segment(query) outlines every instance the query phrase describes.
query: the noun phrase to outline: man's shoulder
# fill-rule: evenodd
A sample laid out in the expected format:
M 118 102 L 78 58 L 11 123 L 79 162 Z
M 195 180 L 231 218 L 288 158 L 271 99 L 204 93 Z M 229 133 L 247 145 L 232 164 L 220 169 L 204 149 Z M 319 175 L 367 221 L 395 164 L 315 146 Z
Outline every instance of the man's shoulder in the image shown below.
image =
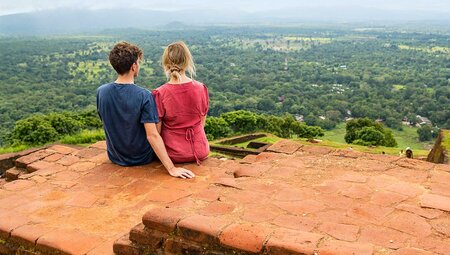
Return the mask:
M 106 83 L 108 84 L 104 84 L 100 86 L 97 88 L 97 92 L 103 91 L 109 89 L 112 85 L 112 83 Z
M 136 96 L 143 97 L 143 98 L 152 96 L 152 94 L 148 89 L 135 84 L 134 88 Z

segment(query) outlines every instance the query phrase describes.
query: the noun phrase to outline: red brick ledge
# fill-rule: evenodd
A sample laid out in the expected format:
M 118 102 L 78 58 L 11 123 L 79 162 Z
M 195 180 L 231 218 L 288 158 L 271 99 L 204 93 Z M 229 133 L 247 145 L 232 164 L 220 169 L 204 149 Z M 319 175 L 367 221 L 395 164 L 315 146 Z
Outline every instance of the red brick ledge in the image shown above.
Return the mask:
M 11 215 L 2 217 L 3 223 L 0 224 L 0 254 L 6 254 L 4 255 L 15 254 L 40 255 L 45 254 L 86 254 L 105 240 L 97 236 L 88 235 L 73 229 L 53 229 L 31 222 L 24 217 Z
M 119 255 L 158 254 L 274 254 L 315 254 L 320 250 L 318 246 L 324 236 L 319 234 L 306 232 L 247 223 L 239 224 L 226 219 L 186 213 L 175 209 L 167 208 L 159 208 L 147 212 L 143 217 L 143 223 L 139 224 L 132 229 L 129 234 L 121 238 L 114 243 L 114 252 Z M 363 246 L 340 241 L 339 246 L 346 250 L 358 250 L 363 249 L 370 252 L 373 246 L 369 244 Z M 327 248 L 336 244 L 330 243 Z

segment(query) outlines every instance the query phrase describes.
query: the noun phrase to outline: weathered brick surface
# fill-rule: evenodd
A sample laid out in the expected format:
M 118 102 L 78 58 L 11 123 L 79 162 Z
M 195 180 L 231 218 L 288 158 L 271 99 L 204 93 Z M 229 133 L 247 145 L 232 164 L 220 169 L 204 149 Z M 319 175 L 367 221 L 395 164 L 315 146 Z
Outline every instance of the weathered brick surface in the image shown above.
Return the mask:
M 320 255 L 350 255 L 348 254 L 357 255 L 372 255 L 373 253 L 373 247 L 371 244 L 363 243 L 354 243 L 339 241 L 326 241 L 323 246 L 318 249 Z
M 269 222 L 278 216 L 283 213 L 282 210 L 278 209 L 276 206 L 268 204 L 264 205 L 250 205 L 245 207 L 243 212 L 241 216 L 241 219 L 248 222 L 255 223 Z
M 313 254 L 316 249 L 318 243 L 323 236 L 313 233 L 298 231 L 283 229 L 276 229 L 271 235 L 265 246 L 266 251 L 270 254 L 276 255 L 293 254 Z
M 360 234 L 359 241 L 364 242 L 370 243 L 384 247 L 396 249 L 403 247 L 404 245 L 412 236 L 406 233 L 401 232 L 393 229 L 377 226 L 363 226 Z
M 12 169 L 8 169 L 5 173 L 5 178 L 9 181 L 17 180 L 19 177 L 23 172 L 15 168 L 10 168 Z
M 347 189 L 342 191 L 341 194 L 348 197 L 358 199 L 362 199 L 368 197 L 372 194 L 373 190 L 366 185 L 364 184 L 352 184 L 352 186 L 351 187 Z
M 186 216 L 180 211 L 172 209 L 164 208 L 158 208 L 149 211 L 145 213 L 142 219 L 143 224 L 150 229 L 153 229 L 168 233 L 172 232 L 175 228 L 178 222 Z
M 415 205 L 404 203 L 397 205 L 396 208 L 402 210 L 410 212 L 426 218 L 429 219 L 433 219 L 439 217 L 443 214 L 443 211 L 430 208 L 422 208 L 418 205 Z
M 106 151 L 103 149 L 101 149 L 93 147 L 89 147 L 78 151 L 74 153 L 73 154 L 78 157 L 83 158 L 91 158 L 104 153 Z
M 142 253 L 140 249 L 130 241 L 129 236 L 130 235 L 124 235 L 124 236 L 115 241 L 113 245 L 113 250 L 115 254 L 120 255 L 139 255 Z
M 78 172 L 84 172 L 88 171 L 92 169 L 96 166 L 96 164 L 92 162 L 78 162 L 74 164 L 73 164 L 70 166 L 69 166 L 68 170 Z
M 448 254 L 448 251 L 450 251 L 450 243 L 445 239 L 443 239 L 439 237 L 433 236 L 434 237 L 429 236 L 431 237 L 416 239 L 416 240 L 412 242 L 412 246 L 415 247 L 437 254 Z
M 104 241 L 100 238 L 94 235 L 90 235 L 74 230 L 68 230 L 58 229 L 45 234 L 38 239 L 36 248 L 40 251 L 47 253 L 52 253 L 56 252 L 61 251 L 68 254 L 85 254 L 92 249 Z
M 423 193 L 425 190 L 423 187 L 417 184 L 408 183 L 404 182 L 399 182 L 386 187 L 386 190 L 404 195 L 411 197 L 414 197 L 419 195 Z
M 426 194 L 422 197 L 421 201 L 421 205 L 422 207 L 433 208 L 445 211 L 450 212 L 450 197 L 443 196 L 439 195 L 430 194 Z
M 65 156 L 64 154 L 56 153 L 53 154 L 44 158 L 43 160 L 50 162 L 55 162 L 59 160 L 60 159 Z
M 431 224 L 435 230 L 449 238 L 450 238 L 450 218 L 443 218 L 439 219 L 433 220 L 432 219 Z
M 27 246 L 33 246 L 40 237 L 52 231 L 53 231 L 53 229 L 42 225 L 32 224 L 27 224 L 14 229 L 11 233 L 11 239 L 15 242 L 19 243 L 20 245 Z
M 177 226 L 180 231 L 182 236 L 190 240 L 198 242 L 215 243 L 219 235 L 224 228 L 232 222 L 227 220 L 199 215 L 194 215 L 184 219 L 179 222 Z
M 248 158 L 244 161 L 210 158 L 198 166 L 192 163 L 179 165 L 195 172 L 198 176 L 190 181 L 170 177 L 160 162 L 134 167 L 121 167 L 108 162 L 104 142 L 80 150 L 62 147 L 45 150 L 22 160 L 23 165 L 37 171 L 30 174 L 21 175 L 18 181 L 8 182 L 0 179 L 0 230 L 7 244 L 0 243 L 0 252 L 8 245 L 14 249 L 11 253 L 23 246 L 18 254 L 30 254 L 26 247 L 32 247 L 37 239 L 38 249 L 46 253 L 98 254 L 122 254 L 315 254 L 445 254 L 450 249 L 449 236 L 450 217 L 446 208 L 448 193 L 446 169 L 413 160 L 400 160 L 396 157 L 335 151 L 326 147 L 304 146 L 292 153 L 266 152 Z M 28 217 L 17 218 L 21 213 Z M 232 175 L 239 171 L 246 174 Z
M 219 201 L 214 201 L 200 211 L 199 213 L 208 216 L 215 216 L 227 214 L 232 213 L 235 208 L 235 206 L 233 204 L 221 202 Z
M 70 166 L 76 163 L 80 160 L 80 158 L 72 155 L 66 155 L 57 161 L 57 163 L 66 166 Z
M 39 150 L 28 155 L 18 158 L 15 162 L 16 167 L 21 168 L 26 168 L 28 164 L 30 164 L 34 162 L 49 156 L 54 153 L 54 152 L 46 150 Z
M 12 231 L 17 228 L 21 226 L 25 225 L 30 222 L 30 220 L 27 216 L 13 214 L 0 211 L 0 220 L 1 218 L 0 225 L 0 238 L 3 239 L 7 239 L 9 238 Z
M 266 229 L 256 225 L 246 224 L 234 224 L 225 228 L 221 234 L 219 238 L 221 244 L 228 247 L 236 249 L 254 253 L 262 251 L 264 242 L 265 242 L 271 232 L 270 229 Z
M 319 230 L 337 239 L 345 241 L 356 241 L 359 230 L 359 226 L 344 224 L 335 223 L 331 222 L 327 222 L 322 224 L 319 228 Z
M 141 223 L 131 229 L 129 236 L 129 238 L 132 242 L 147 246 L 148 247 L 153 250 L 160 248 L 162 246 L 163 242 L 170 235 L 167 233 L 156 230 L 146 228 L 144 224 Z
M 282 140 L 277 142 L 268 148 L 267 151 L 272 152 L 281 153 L 292 154 L 302 147 L 303 146 L 299 144 L 291 141 L 289 140 Z
M 401 212 L 396 215 L 394 215 L 387 221 L 386 221 L 384 225 L 402 232 L 419 237 L 424 237 L 428 236 L 432 233 L 430 224 L 423 218 L 414 214 L 406 212 Z
M 65 168 L 60 165 L 54 163 L 43 161 L 37 161 L 33 163 L 26 166 L 28 167 L 26 168 L 29 173 L 32 173 L 36 171 L 43 170 L 50 171 L 53 173 L 55 173 L 64 170 L 64 169 Z
M 393 252 L 391 255 L 433 255 L 433 253 L 431 252 L 425 251 L 421 249 L 415 248 L 402 248 Z
M 347 214 L 350 217 L 368 222 L 377 224 L 381 221 L 386 218 L 386 216 L 393 212 L 395 208 L 388 207 L 384 207 L 369 203 L 364 204 L 354 205 L 352 207 L 348 209 Z
M 57 153 L 66 155 L 71 153 L 77 151 L 77 149 L 72 147 L 61 145 L 54 145 L 48 148 L 49 151 L 53 151 Z
M 164 250 L 166 254 L 201 254 L 206 250 L 199 244 L 184 240 L 180 238 L 174 238 L 166 241 L 165 245 Z M 203 244 L 207 247 L 208 247 L 208 244 Z
M 19 152 L 12 153 L 0 154 L 0 174 L 9 169 L 15 166 L 15 160 L 19 158 L 30 154 L 39 150 L 42 150 L 42 148 L 33 148 Z
M 74 193 L 72 198 L 67 201 L 66 204 L 68 206 L 79 207 L 83 207 L 87 208 L 92 206 L 98 199 L 98 197 L 94 195 L 89 192 L 76 192 L 78 193 Z
M 288 228 L 296 230 L 307 231 L 312 231 L 319 223 L 317 219 L 303 216 L 287 215 L 281 215 L 272 220 L 273 224 L 280 227 Z
M 242 189 L 242 187 L 238 184 L 234 178 L 230 178 L 228 177 L 226 178 L 221 178 L 215 181 L 214 184 L 217 185 L 226 187 L 230 187 L 238 189 Z
M 180 190 L 164 188 L 159 188 L 155 190 L 154 191 L 154 192 L 149 194 L 147 197 L 147 201 L 158 202 L 168 203 L 173 202 L 182 198 L 185 197 L 192 195 L 192 192 L 188 190 Z
M 16 180 L 11 182 L 10 182 L 3 185 L 3 189 L 11 191 L 17 191 L 24 190 L 31 187 L 35 184 L 33 181 L 25 180 Z
M 100 141 L 96 142 L 96 143 L 89 146 L 91 148 L 95 148 L 99 149 L 106 150 L 107 146 L 106 148 L 107 144 L 106 146 L 106 141 Z
M 394 204 L 396 204 L 405 200 L 408 199 L 408 196 L 393 192 L 387 191 L 381 191 L 374 193 L 371 198 L 371 202 L 378 205 L 383 206 L 390 206 Z

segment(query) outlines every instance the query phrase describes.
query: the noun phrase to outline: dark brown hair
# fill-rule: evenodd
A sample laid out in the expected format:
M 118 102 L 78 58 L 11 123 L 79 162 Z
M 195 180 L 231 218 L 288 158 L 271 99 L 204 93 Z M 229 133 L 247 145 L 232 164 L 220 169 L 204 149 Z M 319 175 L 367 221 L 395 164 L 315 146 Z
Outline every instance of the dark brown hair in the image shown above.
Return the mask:
M 109 55 L 109 60 L 112 66 L 118 74 L 122 75 L 128 73 L 130 70 L 132 65 L 143 58 L 143 53 L 141 49 L 137 46 L 126 42 L 119 42 L 114 46 Z

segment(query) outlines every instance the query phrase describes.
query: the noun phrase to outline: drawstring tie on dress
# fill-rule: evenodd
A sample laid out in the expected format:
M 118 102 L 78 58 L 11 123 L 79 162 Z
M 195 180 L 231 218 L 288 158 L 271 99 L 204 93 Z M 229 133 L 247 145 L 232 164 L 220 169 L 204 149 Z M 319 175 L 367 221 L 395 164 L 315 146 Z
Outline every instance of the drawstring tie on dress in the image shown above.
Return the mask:
M 194 141 L 194 129 L 192 128 L 187 128 L 185 136 L 185 139 L 190 143 L 192 151 L 196 161 L 197 165 L 200 165 L 200 161 L 197 156 L 197 154 L 195 150 Z

